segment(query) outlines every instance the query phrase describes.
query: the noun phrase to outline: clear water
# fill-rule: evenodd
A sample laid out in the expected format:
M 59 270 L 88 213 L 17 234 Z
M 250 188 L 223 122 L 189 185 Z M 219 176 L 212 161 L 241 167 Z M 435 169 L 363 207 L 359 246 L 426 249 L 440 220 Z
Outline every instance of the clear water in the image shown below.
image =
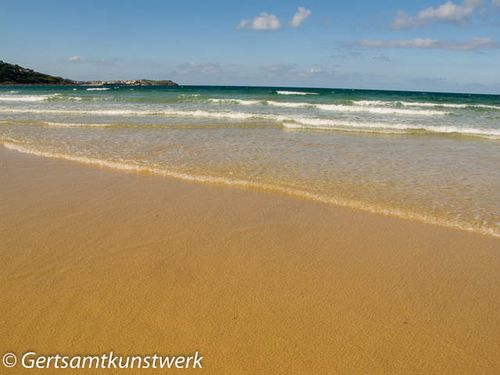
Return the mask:
M 160 174 L 202 182 L 273 191 L 312 200 L 335 204 L 498 236 L 500 231 L 500 96 L 484 95 L 325 89 L 218 87 L 98 87 L 23 87 L 0 87 L 0 140 L 6 147 L 36 154 L 117 168 Z

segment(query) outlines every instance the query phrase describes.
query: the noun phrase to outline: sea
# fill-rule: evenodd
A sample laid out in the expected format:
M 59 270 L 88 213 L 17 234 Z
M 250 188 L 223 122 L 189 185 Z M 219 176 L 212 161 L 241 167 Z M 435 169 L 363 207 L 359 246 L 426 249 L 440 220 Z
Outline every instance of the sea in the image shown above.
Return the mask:
M 366 211 L 493 236 L 500 236 L 500 95 L 490 95 L 313 88 L 187 86 L 171 87 L 138 87 L 109 85 L 105 86 L 0 86 L 0 141 L 6 148 L 43 157 L 58 158 L 105 168 L 172 177 L 204 184 L 223 185 L 288 195 L 300 199 Z

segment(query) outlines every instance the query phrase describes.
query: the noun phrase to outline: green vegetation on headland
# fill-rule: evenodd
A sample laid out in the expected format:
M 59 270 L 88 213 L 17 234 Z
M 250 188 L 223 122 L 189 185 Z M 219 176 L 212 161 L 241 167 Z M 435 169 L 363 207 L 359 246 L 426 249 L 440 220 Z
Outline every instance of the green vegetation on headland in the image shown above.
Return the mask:
M 78 84 L 74 81 L 41 73 L 16 65 L 6 63 L 0 60 L 0 84 L 4 85 L 25 84 L 58 85 L 71 85 Z
M 118 85 L 141 86 L 178 86 L 178 84 L 170 80 L 149 80 L 145 79 L 135 80 L 98 81 L 77 81 L 49 75 L 33 71 L 32 69 L 25 68 L 17 65 L 6 63 L 0 60 L 0 85 L 90 85 L 94 86 L 107 85 Z

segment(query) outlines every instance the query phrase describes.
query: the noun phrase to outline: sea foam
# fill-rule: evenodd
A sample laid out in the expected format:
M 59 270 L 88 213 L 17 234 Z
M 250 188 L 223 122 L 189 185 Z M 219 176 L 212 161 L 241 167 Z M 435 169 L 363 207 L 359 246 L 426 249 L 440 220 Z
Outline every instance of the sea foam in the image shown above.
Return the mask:
M 492 109 L 495 110 L 500 110 L 500 106 L 492 105 L 481 104 L 465 103 L 452 103 L 430 102 L 421 102 L 399 101 L 392 101 L 370 100 L 361 100 L 357 101 L 353 101 L 353 104 L 360 106 L 392 106 L 415 107 L 445 108 L 461 109 L 472 108 Z
M 216 176 L 194 175 L 172 170 L 136 164 L 132 162 L 119 162 L 91 157 L 82 156 L 50 151 L 46 151 L 26 145 L 20 144 L 12 140 L 3 140 L 3 144 L 7 149 L 42 157 L 62 159 L 75 162 L 131 172 L 151 174 L 195 182 L 222 185 L 226 185 L 248 189 L 254 189 L 284 194 L 323 203 L 352 208 L 374 213 L 402 218 L 416 221 L 479 233 L 496 237 L 500 237 L 500 232 L 492 228 L 472 226 L 462 222 L 443 219 L 410 211 L 373 204 L 367 204 L 360 201 L 329 196 L 314 193 L 295 188 L 234 178 L 229 178 Z
M 106 124 L 90 123 L 71 123 L 51 122 L 45 122 L 44 125 L 51 127 L 68 128 L 89 127 L 102 128 L 111 127 L 114 125 L 110 124 Z
M 403 131 L 410 132 L 426 132 L 472 136 L 494 139 L 500 138 L 500 129 L 480 128 L 461 126 L 402 123 L 357 121 L 353 121 L 313 117 L 283 115 L 275 114 L 241 112 L 227 111 L 211 111 L 197 110 L 193 111 L 185 110 L 114 110 L 110 109 L 104 110 L 93 110 L 89 111 L 77 110 L 35 109 L 20 109 L 12 108 L 8 109 L 0 108 L 0 113 L 28 113 L 43 114 L 76 115 L 129 116 L 154 116 L 177 117 L 187 117 L 211 119 L 228 119 L 239 121 L 257 119 L 281 123 L 287 123 L 286 128 L 301 128 L 308 129 L 357 131 L 368 130 L 375 132 L 394 133 Z M 55 121 L 47 124 L 54 126 L 65 127 L 64 123 Z M 80 126 L 89 126 L 84 123 L 79 123 Z M 67 127 L 75 126 L 70 123 Z
M 0 95 L 0 102 L 38 102 L 47 100 L 51 98 L 60 95 L 58 94 L 54 94 L 50 95 Z
M 209 99 L 210 102 L 221 104 L 238 104 L 245 105 L 266 104 L 270 106 L 286 108 L 303 108 L 318 109 L 324 111 L 344 112 L 367 113 L 384 115 L 385 114 L 405 115 L 416 116 L 439 116 L 449 114 L 449 112 L 436 110 L 416 109 L 414 110 L 401 108 L 379 107 L 365 104 L 357 105 L 331 104 L 321 104 L 306 102 L 288 102 L 268 100 L 261 101 L 232 99 Z
M 258 100 L 247 100 L 228 98 L 209 98 L 208 101 L 212 103 L 221 104 L 229 104 L 250 105 L 255 105 L 260 103 L 260 101 Z
M 275 92 L 279 95 L 303 95 L 301 96 L 308 95 L 318 95 L 318 93 L 314 92 L 293 91 L 282 90 L 278 90 Z
M 349 121 L 311 118 L 294 118 L 292 122 L 283 122 L 283 127 L 289 129 L 331 130 L 351 132 L 363 132 L 387 134 L 400 134 L 422 132 L 445 134 L 453 134 L 465 136 L 479 137 L 496 140 L 500 138 L 500 130 L 496 129 L 474 128 L 468 127 L 446 126 L 415 124 L 381 123 L 371 122 Z

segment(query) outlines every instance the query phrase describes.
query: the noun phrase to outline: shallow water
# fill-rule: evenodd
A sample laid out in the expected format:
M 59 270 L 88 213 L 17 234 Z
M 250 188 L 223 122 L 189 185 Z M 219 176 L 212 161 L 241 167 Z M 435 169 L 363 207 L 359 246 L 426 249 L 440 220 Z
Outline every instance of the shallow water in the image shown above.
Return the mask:
M 201 182 L 226 184 L 274 191 L 319 201 L 341 205 L 499 236 L 500 232 L 500 96 L 326 89 L 215 87 L 98 87 L 23 87 L 0 87 L 0 139 L 6 147 L 45 156 L 57 157 L 110 167 L 167 175 Z

